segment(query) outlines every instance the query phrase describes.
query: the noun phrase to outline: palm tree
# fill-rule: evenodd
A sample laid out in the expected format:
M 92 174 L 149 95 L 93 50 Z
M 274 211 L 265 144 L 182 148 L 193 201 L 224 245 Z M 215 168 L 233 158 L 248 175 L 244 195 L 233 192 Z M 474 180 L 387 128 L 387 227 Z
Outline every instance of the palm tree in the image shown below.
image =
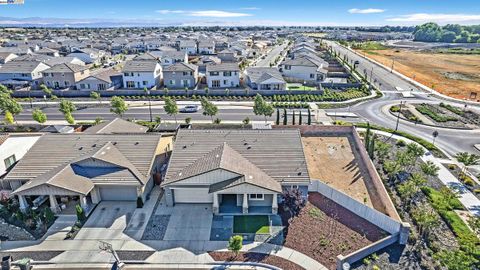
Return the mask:
M 476 165 L 480 164 L 480 156 L 475 154 L 471 154 L 467 152 L 460 152 L 455 155 L 455 157 L 457 160 L 459 162 L 463 164 L 462 173 L 465 173 L 467 169 L 468 166 Z

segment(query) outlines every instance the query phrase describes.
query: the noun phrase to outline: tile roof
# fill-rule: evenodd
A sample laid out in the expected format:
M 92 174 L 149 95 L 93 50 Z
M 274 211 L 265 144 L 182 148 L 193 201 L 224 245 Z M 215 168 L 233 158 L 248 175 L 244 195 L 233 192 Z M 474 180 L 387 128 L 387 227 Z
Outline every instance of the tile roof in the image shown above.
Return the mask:
M 62 63 L 64 64 L 59 64 L 52 67 L 43 71 L 43 72 L 48 73 L 68 73 L 72 72 L 75 73 L 83 71 L 89 69 L 85 66 L 67 63 Z
M 90 127 L 83 132 L 85 134 L 121 134 L 121 133 L 125 134 L 146 133 L 148 130 L 148 128 L 144 126 L 119 118 L 116 118 L 110 121 L 105 121 L 99 124 Z
M 196 162 L 201 162 L 201 166 L 214 166 L 208 163 L 221 162 L 215 159 L 214 150 L 219 151 L 221 145 L 226 143 L 230 149 L 229 154 L 234 151 L 239 154 L 232 154 L 232 161 L 239 155 L 272 178 L 281 183 L 303 183 L 308 184 L 310 180 L 307 168 L 299 131 L 297 130 L 181 130 L 177 134 L 176 141 L 169 164 L 164 184 L 178 180 L 179 172 L 187 171 L 181 174 L 191 174 L 190 171 L 196 171 L 199 165 L 192 165 Z M 208 160 L 207 163 L 199 161 L 203 159 Z M 202 167 L 203 171 L 211 167 Z M 193 167 L 187 170 L 191 165 Z
M 35 61 L 9 61 L 0 67 L 0 73 L 30 73 L 34 71 L 39 65 L 44 65 L 48 67 L 48 66 L 43 63 Z
M 207 72 L 224 71 L 239 71 L 240 69 L 238 63 L 223 63 L 219 64 L 211 65 L 207 66 Z
M 184 71 L 194 71 L 198 70 L 198 67 L 196 65 L 182 62 L 178 62 L 165 68 L 163 71 L 163 72 L 167 72 Z
M 273 78 L 280 82 L 286 83 L 278 69 L 274 68 L 264 67 L 250 67 L 252 68 L 247 68 L 246 72 L 248 76 L 253 83 L 255 83 L 259 84 L 265 81 Z
M 154 72 L 158 63 L 156 60 L 132 60 L 125 62 L 123 69 L 124 72 Z

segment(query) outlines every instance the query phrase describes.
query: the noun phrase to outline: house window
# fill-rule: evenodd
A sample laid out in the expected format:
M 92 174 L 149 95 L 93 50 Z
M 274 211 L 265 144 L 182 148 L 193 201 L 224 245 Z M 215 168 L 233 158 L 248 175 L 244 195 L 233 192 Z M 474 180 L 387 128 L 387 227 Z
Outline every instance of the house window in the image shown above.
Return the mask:
M 124 73 L 124 76 L 127 77 L 129 76 L 129 73 Z
M 106 90 L 106 84 L 98 84 L 97 88 L 98 86 L 98 90 Z
M 175 80 L 170 80 L 169 83 L 169 85 L 175 85 Z
M 233 73 L 229 71 L 225 71 L 224 73 L 223 71 L 223 76 L 231 76 L 232 74 Z
M 133 81 L 127 81 L 127 88 L 135 88 L 135 82 Z
M 67 81 L 64 82 L 64 83 L 67 88 L 69 86 L 69 82 Z
M 148 81 L 144 81 L 142 82 L 145 87 L 148 83 Z
M 226 81 L 225 79 L 223 82 L 224 85 L 227 85 L 228 83 L 227 79 Z
M 212 87 L 220 87 L 220 80 L 213 80 L 212 83 Z
M 315 78 L 315 74 L 310 74 L 310 78 L 313 79 Z
M 80 84 L 80 89 L 85 89 L 85 84 Z
M 291 70 L 291 66 L 289 65 L 285 65 L 285 70 Z
M 4 160 L 5 168 L 8 169 L 16 162 L 16 158 L 15 155 L 12 155 L 10 156 Z
M 249 199 L 252 200 L 264 200 L 264 194 L 249 194 Z
M 219 72 L 210 72 L 210 75 L 213 76 L 218 76 L 219 74 Z

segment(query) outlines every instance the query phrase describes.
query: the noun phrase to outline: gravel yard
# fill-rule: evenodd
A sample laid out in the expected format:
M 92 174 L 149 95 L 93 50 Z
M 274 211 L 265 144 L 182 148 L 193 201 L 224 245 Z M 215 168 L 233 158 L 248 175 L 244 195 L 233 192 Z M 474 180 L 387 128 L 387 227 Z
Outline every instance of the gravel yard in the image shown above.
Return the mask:
M 170 218 L 170 215 L 153 215 L 148 222 L 147 226 L 142 237 L 142 240 L 163 240 L 164 236 L 167 229 Z
M 264 263 L 278 267 L 282 269 L 289 270 L 302 270 L 305 269 L 296 264 L 292 262 L 282 258 L 272 255 L 263 254 L 259 253 L 254 253 L 252 252 L 248 253 L 240 252 L 236 258 L 233 252 L 209 252 L 209 255 L 216 261 L 232 261 L 253 262 Z

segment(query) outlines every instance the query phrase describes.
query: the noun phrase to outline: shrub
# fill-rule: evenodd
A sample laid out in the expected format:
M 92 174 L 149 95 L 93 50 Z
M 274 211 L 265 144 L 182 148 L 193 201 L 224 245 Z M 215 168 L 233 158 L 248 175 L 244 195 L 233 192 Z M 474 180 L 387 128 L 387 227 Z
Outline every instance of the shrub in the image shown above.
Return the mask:
M 455 170 L 456 166 L 457 165 L 451 164 L 449 164 L 448 167 L 449 170 Z
M 429 117 L 433 120 L 437 122 L 443 122 L 454 121 L 458 121 L 458 119 L 454 117 L 449 116 L 440 114 L 437 112 L 433 111 L 429 105 L 427 104 L 423 104 L 416 106 L 416 110 L 425 115 Z
M 235 253 L 235 255 L 236 257 L 241 249 L 242 249 L 243 245 L 243 237 L 240 235 L 233 235 L 229 240 L 228 245 L 228 249 Z
M 405 141 L 401 140 L 398 140 L 396 144 L 398 147 L 402 147 L 406 146 L 406 145 Z
M 141 197 L 137 197 L 137 208 L 143 208 L 144 204 L 143 199 Z
M 76 211 L 77 219 L 80 223 L 81 222 L 85 221 L 86 218 L 85 213 L 82 207 L 78 204 L 74 207 L 76 207 Z
M 391 107 L 390 110 L 392 112 L 400 112 L 400 107 L 396 105 L 395 105 Z

